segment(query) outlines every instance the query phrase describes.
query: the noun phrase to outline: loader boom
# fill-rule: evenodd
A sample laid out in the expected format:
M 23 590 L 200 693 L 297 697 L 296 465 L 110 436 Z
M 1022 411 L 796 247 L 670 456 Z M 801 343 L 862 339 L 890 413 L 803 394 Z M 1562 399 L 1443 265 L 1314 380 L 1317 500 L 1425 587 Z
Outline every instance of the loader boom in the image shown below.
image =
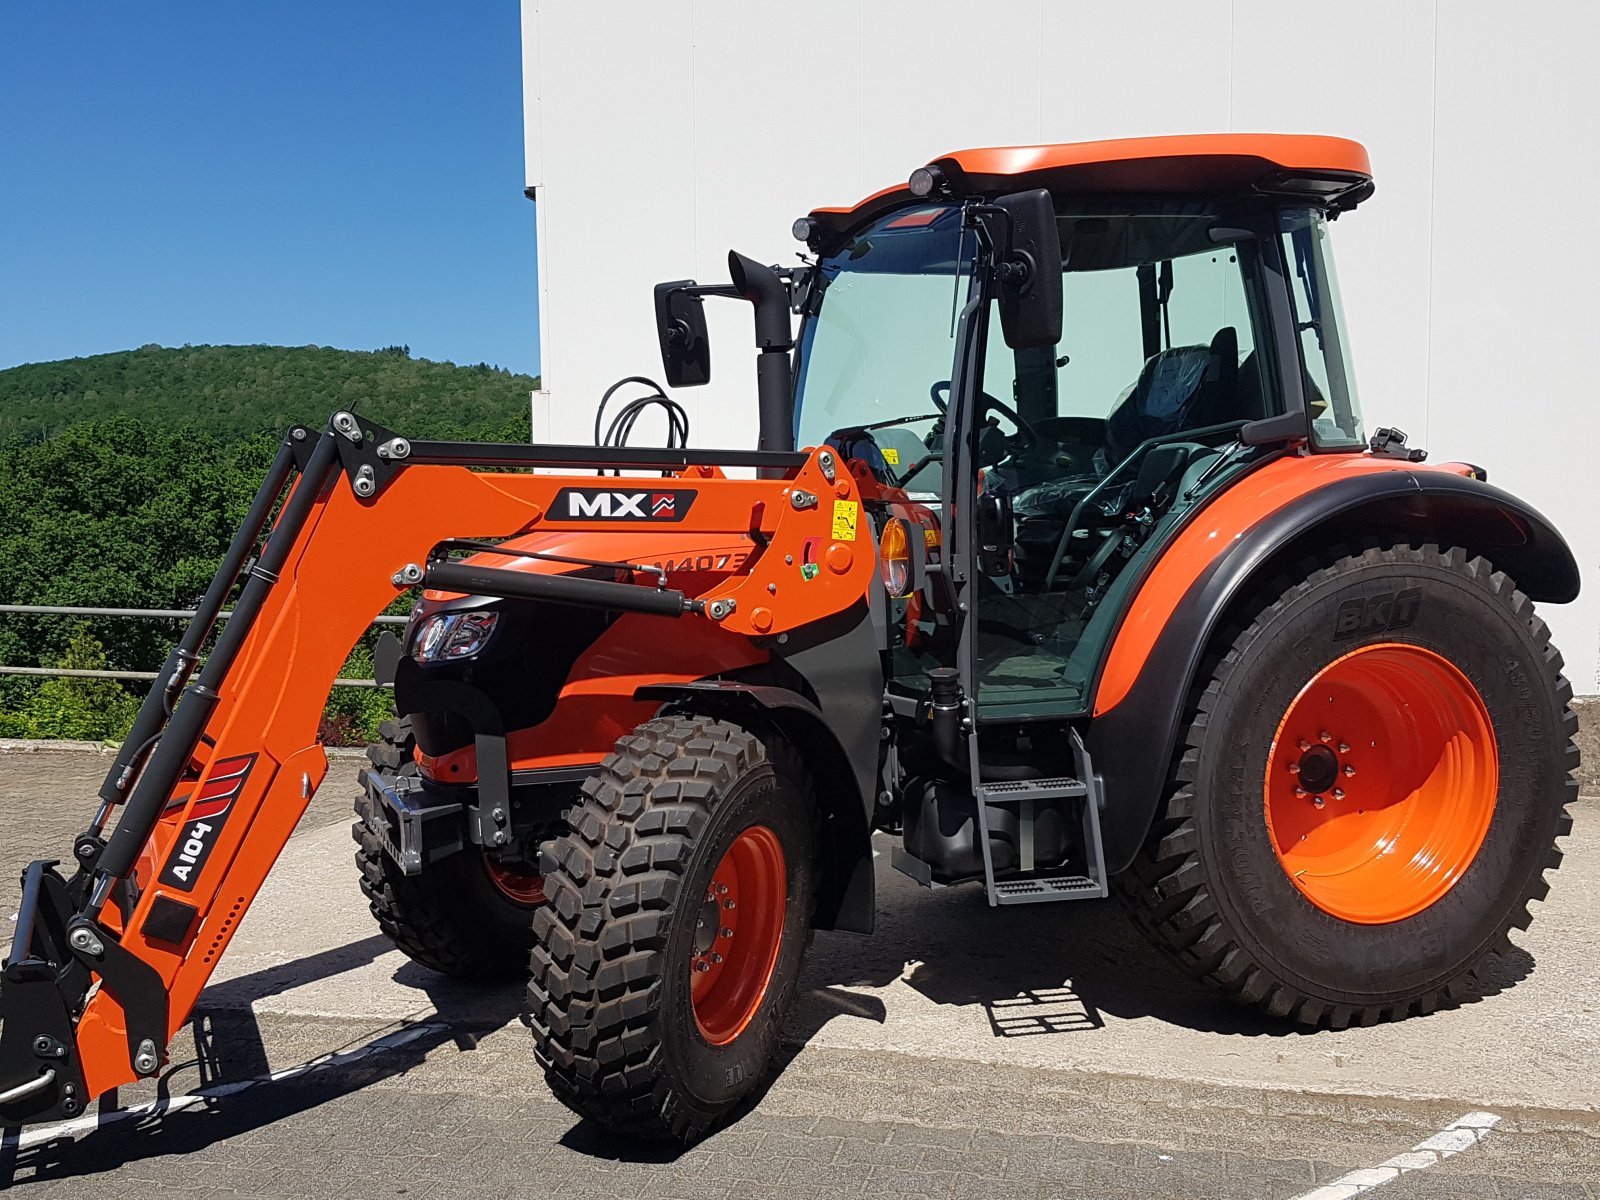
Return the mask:
M 826 448 L 812 453 L 700 452 L 413 442 L 343 412 L 319 435 L 292 430 L 196 618 L 157 681 L 101 792 L 101 809 L 73 849 L 79 874 L 66 883 L 43 861 L 29 868 L 18 931 L 0 988 L 0 1118 L 7 1124 L 75 1115 L 96 1095 L 159 1070 L 164 1048 L 187 1017 L 328 767 L 316 733 L 325 699 L 352 646 L 384 606 L 415 585 L 482 592 L 530 586 L 530 577 L 450 562 L 448 543 L 457 538 L 498 539 L 534 530 L 575 528 L 633 533 L 663 527 L 749 540 L 754 548 L 740 571 L 695 599 L 667 590 L 663 576 L 619 570 L 616 581 L 540 576 L 532 582 L 556 602 L 710 620 L 755 639 L 777 636 L 858 603 L 875 571 L 872 543 L 837 539 L 836 512 L 860 503 L 854 483 Z M 237 576 L 245 580 L 230 620 L 192 683 L 186 683 Z M 529 473 L 529 467 L 652 471 L 657 478 Z M 774 478 L 728 479 L 722 466 L 755 466 Z M 827 568 L 793 587 L 799 561 L 824 561 Z M 257 558 L 246 563 L 278 500 L 283 504 Z M 107 840 L 100 835 L 119 806 L 121 818 Z

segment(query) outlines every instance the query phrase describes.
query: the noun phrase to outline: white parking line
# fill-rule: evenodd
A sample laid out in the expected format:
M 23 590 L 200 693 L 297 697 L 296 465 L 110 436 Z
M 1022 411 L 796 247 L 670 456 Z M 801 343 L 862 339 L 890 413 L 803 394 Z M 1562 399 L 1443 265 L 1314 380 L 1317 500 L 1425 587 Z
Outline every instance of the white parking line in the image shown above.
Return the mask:
M 1478 1144 L 1501 1119 L 1498 1115 L 1486 1112 L 1472 1112 L 1461 1117 L 1438 1133 L 1419 1143 L 1409 1151 L 1397 1155 L 1374 1167 L 1352 1171 L 1329 1183 L 1297 1196 L 1293 1200 L 1349 1200 L 1408 1174 L 1426 1169 Z
M 310 1061 L 254 1078 L 217 1084 L 188 1093 L 106 1113 L 95 1113 L 51 1125 L 25 1129 L 8 1141 L 7 1149 L 19 1151 L 63 1137 L 71 1137 L 129 1119 L 179 1112 L 211 1100 L 229 1096 L 261 1084 L 280 1082 L 347 1066 L 369 1056 L 394 1050 L 428 1035 L 449 1028 L 442 1023 L 426 1023 L 407 1027 L 350 1050 L 331 1053 Z

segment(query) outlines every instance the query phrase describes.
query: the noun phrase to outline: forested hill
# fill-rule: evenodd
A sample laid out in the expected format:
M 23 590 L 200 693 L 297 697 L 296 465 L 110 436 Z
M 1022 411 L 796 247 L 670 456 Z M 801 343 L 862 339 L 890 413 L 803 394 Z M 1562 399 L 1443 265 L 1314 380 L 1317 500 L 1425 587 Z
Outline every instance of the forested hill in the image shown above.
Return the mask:
M 323 347 L 231 346 L 144 347 L 136 350 L 0 369 L 0 443 L 16 439 L 29 442 L 48 438 L 75 424 L 120 416 L 165 429 L 200 429 L 225 442 L 264 431 L 277 432 L 298 421 L 320 429 L 334 410 L 354 406 L 359 413 L 410 437 L 528 438 L 529 394 L 537 379 L 483 364 L 468 366 L 412 358 L 405 346 L 364 353 Z

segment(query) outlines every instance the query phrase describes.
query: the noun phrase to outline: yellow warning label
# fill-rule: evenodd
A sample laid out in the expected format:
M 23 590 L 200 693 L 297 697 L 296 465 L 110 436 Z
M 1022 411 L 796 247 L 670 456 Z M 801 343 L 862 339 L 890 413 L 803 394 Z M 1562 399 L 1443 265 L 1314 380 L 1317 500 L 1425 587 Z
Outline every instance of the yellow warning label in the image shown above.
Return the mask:
M 839 541 L 856 541 L 859 504 L 849 500 L 835 500 L 833 508 L 832 531 L 833 539 Z
M 938 547 L 941 541 L 939 531 L 933 528 L 924 528 L 923 533 L 925 546 L 930 547 Z
M 900 456 L 897 448 L 889 447 L 883 447 L 880 451 L 885 462 L 890 465 L 899 465 L 900 461 Z

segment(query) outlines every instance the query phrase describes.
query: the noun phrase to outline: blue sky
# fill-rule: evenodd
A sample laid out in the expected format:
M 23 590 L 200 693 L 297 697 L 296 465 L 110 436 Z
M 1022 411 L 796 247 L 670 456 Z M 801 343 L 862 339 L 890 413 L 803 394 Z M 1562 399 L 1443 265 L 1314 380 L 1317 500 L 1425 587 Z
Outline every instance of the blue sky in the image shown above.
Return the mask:
M 537 370 L 534 206 L 523 197 L 519 11 L 513 2 L 444 4 L 365 0 L 248 5 L 211 3 L 0 4 L 0 367 L 161 343 L 305 343 L 361 349 L 408 343 L 414 356 Z

